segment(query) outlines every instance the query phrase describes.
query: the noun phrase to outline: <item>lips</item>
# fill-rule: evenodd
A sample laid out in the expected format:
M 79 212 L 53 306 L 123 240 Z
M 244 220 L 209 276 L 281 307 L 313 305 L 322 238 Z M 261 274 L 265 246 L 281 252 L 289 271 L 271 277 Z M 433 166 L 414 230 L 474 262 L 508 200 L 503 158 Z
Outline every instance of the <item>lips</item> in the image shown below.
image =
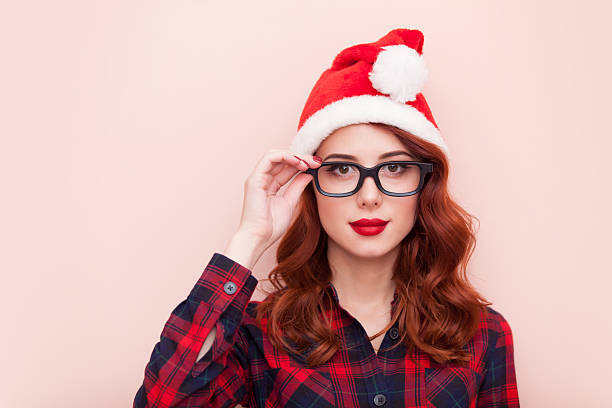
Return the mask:
M 349 223 L 353 226 L 362 227 L 383 226 L 385 225 L 389 222 L 387 221 L 376 218 L 372 219 L 367 219 L 363 218 L 362 219 Z
M 368 219 L 362 218 L 362 219 L 349 223 L 354 231 L 360 235 L 369 236 L 376 235 L 382 232 L 385 228 L 388 222 L 377 218 L 373 219 Z

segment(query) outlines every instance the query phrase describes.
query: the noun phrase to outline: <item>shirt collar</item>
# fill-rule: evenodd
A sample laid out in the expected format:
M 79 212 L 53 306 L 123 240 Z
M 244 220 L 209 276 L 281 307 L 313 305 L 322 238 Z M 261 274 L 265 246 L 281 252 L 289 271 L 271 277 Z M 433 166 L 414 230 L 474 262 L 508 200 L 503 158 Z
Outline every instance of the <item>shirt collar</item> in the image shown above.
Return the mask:
M 326 292 L 330 294 L 334 305 L 339 305 L 339 300 L 336 288 L 335 287 L 331 281 L 326 285 L 325 292 Z M 391 306 L 394 307 L 398 296 L 398 292 L 396 287 L 394 293 L 393 299 L 390 303 Z
M 327 315 L 332 321 L 332 326 L 334 330 L 341 330 L 343 334 L 343 340 L 347 347 L 361 346 L 365 344 L 367 340 L 363 335 L 356 322 L 347 311 L 344 310 L 339 304 L 339 300 L 337 291 L 333 284 L 330 282 L 326 285 L 324 293 L 328 293 L 332 301 L 331 309 L 330 311 L 329 299 L 324 299 L 323 304 Z M 396 287 L 393 299 L 390 303 L 390 312 L 392 316 L 395 313 L 397 304 L 396 300 L 398 296 Z M 393 327 L 397 327 L 397 321 Z

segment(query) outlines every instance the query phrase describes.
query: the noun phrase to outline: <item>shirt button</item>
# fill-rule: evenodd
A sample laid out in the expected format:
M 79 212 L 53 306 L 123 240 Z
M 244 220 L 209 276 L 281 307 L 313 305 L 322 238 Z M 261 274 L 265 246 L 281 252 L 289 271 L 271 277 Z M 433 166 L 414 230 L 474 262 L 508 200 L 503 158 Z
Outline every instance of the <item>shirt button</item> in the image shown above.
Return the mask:
M 376 406 L 380 406 L 384 404 L 386 402 L 386 398 L 384 394 L 377 394 L 374 398 L 374 403 Z
M 230 281 L 224 284 L 224 292 L 230 295 L 234 294 L 236 291 L 237 287 L 235 283 Z
M 391 339 L 395 339 L 398 338 L 399 334 L 399 332 L 397 328 L 396 327 L 392 327 L 389 332 Z

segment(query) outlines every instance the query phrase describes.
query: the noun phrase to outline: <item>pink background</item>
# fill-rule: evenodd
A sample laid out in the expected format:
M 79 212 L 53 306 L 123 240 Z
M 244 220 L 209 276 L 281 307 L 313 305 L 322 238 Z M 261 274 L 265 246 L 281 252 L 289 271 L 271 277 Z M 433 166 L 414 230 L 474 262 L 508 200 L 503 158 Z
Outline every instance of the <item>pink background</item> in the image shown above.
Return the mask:
M 3 325 L 0 407 L 130 407 L 152 350 L 172 309 L 186 297 L 215 250 L 221 252 L 238 225 L 242 203 L 243 183 L 263 153 L 270 148 L 287 148 L 296 131 L 299 115 L 313 83 L 341 49 L 354 44 L 374 41 L 395 27 L 420 28 L 425 35 L 424 56 L 430 72 L 425 95 L 451 152 L 451 191 L 457 201 L 481 220 L 478 245 L 470 265 L 471 280 L 510 322 L 514 335 L 519 393 L 522 407 L 609 407 L 611 319 L 610 268 L 610 105 L 610 6 L 602 1 L 334 1 L 242 1 L 240 7 L 207 1 L 16 1 L 0 12 L 0 95 L 1 264 Z M 274 245 L 254 268 L 255 277 L 264 278 L 273 265 Z

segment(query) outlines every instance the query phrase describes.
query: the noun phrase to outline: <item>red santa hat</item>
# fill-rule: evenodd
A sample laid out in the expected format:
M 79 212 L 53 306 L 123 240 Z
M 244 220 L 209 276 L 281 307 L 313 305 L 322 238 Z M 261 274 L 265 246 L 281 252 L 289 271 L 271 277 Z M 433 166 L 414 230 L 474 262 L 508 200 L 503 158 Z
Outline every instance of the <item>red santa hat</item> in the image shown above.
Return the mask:
M 324 139 L 336 129 L 356 123 L 379 122 L 396 126 L 440 147 L 448 157 L 448 148 L 441 136 L 431 112 L 421 91 L 426 80 L 428 72 L 422 54 L 424 37 L 421 31 L 414 29 L 397 28 L 392 30 L 376 42 L 355 45 L 342 50 L 334 59 L 331 67 L 325 70 L 315 84 L 306 102 L 298 124 L 298 131 L 293 140 L 290 149 L 296 153 L 313 154 Z

